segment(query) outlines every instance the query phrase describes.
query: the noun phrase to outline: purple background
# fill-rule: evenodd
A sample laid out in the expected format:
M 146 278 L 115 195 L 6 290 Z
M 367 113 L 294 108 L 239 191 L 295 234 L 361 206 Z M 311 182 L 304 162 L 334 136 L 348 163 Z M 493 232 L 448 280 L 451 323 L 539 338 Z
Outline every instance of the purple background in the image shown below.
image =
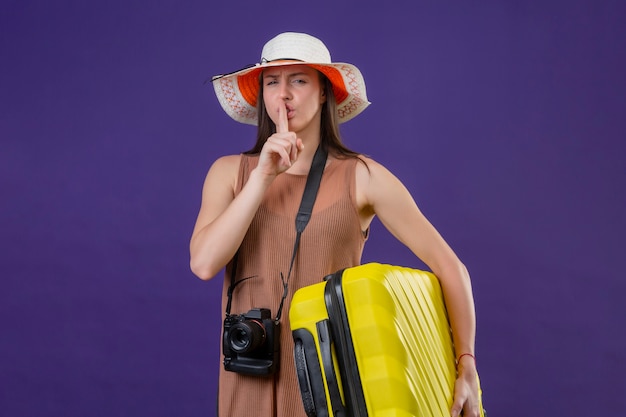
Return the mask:
M 4 1 L 0 11 L 0 244 L 0 407 L 2 416 L 209 416 L 214 414 L 222 310 L 218 306 L 221 277 L 207 283 L 194 278 L 188 267 L 188 242 L 199 205 L 201 186 L 207 169 L 218 156 L 249 148 L 255 128 L 236 124 L 223 113 L 206 78 L 256 62 L 264 41 L 285 30 L 305 31 L 324 39 L 336 60 L 357 64 L 365 76 L 372 106 L 341 129 L 348 145 L 384 163 L 404 181 L 422 208 L 467 265 L 473 277 L 478 321 L 477 355 L 489 417 L 626 415 L 626 338 L 624 331 L 626 282 L 624 278 L 626 83 L 626 4 L 621 1 L 567 1 L 387 2 L 366 6 L 362 1 L 321 4 L 306 2 L 114 1 Z M 375 222 L 363 260 L 421 266 Z

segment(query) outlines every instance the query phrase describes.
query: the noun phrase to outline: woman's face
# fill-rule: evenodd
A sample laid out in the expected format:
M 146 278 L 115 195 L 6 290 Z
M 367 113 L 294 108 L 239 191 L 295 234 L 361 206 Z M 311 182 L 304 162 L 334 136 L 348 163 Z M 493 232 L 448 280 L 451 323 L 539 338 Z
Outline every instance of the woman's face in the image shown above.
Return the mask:
M 314 69 L 304 65 L 290 65 L 279 67 L 274 67 L 264 70 L 261 82 L 263 83 L 263 99 L 268 114 L 272 121 L 277 124 L 279 106 L 286 107 L 289 126 L 289 130 L 298 133 L 311 129 L 319 129 L 320 125 L 322 106 L 326 99 L 325 94 L 321 86 L 319 73 Z

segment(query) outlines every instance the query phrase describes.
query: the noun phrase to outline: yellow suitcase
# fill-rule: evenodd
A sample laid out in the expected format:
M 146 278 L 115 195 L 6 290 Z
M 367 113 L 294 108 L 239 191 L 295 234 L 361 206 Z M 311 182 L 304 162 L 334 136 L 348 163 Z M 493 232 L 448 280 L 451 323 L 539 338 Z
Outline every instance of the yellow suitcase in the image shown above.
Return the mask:
M 454 381 L 456 377 L 455 354 L 441 290 L 437 278 L 430 272 L 403 267 L 371 263 L 339 271 L 325 278 L 324 282 L 300 289 L 294 295 L 289 314 L 295 346 L 294 354 L 303 403 L 308 416 L 347 416 L 406 417 L 410 416 L 447 417 L 452 403 Z M 481 417 L 485 413 L 481 406 Z

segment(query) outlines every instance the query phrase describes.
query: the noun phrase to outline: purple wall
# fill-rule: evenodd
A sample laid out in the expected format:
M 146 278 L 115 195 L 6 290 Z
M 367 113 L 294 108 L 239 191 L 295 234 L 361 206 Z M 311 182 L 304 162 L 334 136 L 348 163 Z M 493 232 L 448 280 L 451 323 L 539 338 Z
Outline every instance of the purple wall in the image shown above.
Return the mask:
M 222 313 L 217 305 L 221 278 L 207 283 L 194 278 L 188 267 L 188 241 L 198 208 L 203 177 L 214 158 L 249 147 L 255 129 L 232 122 L 221 110 L 205 78 L 255 62 L 266 39 L 288 29 L 319 35 L 329 46 L 335 59 L 355 63 L 364 73 L 372 106 L 342 130 L 348 144 L 384 163 L 404 181 L 424 211 L 465 261 L 473 277 L 479 326 L 477 353 L 489 417 L 626 415 L 626 338 L 624 331 L 626 281 L 623 275 L 626 223 L 626 121 L 626 7 L 622 1 L 460 2 L 455 6 L 411 1 L 362 6 L 362 2 L 334 2 L 331 11 L 310 3 L 163 1 L 4 1 L 0 18 L 0 283 L 0 407 L 2 416 L 178 416 L 211 416 L 214 410 Z M 376 223 L 363 260 L 419 266 L 418 262 Z

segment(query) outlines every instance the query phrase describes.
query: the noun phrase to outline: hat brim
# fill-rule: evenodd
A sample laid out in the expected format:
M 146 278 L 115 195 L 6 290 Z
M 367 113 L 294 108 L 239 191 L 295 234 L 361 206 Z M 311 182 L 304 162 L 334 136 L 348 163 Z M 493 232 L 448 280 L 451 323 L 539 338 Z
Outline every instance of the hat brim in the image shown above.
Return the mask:
M 304 65 L 314 68 L 324 74 L 331 82 L 337 105 L 337 115 L 339 124 L 345 122 L 361 113 L 370 103 L 367 98 L 365 84 L 362 74 L 356 66 L 346 63 L 313 63 L 297 61 L 272 61 L 247 68 L 228 74 L 213 77 L 212 82 L 219 102 L 224 110 L 230 117 L 239 122 L 252 125 L 257 125 L 257 100 L 259 88 L 259 77 L 262 71 L 266 68 L 279 66 Z

